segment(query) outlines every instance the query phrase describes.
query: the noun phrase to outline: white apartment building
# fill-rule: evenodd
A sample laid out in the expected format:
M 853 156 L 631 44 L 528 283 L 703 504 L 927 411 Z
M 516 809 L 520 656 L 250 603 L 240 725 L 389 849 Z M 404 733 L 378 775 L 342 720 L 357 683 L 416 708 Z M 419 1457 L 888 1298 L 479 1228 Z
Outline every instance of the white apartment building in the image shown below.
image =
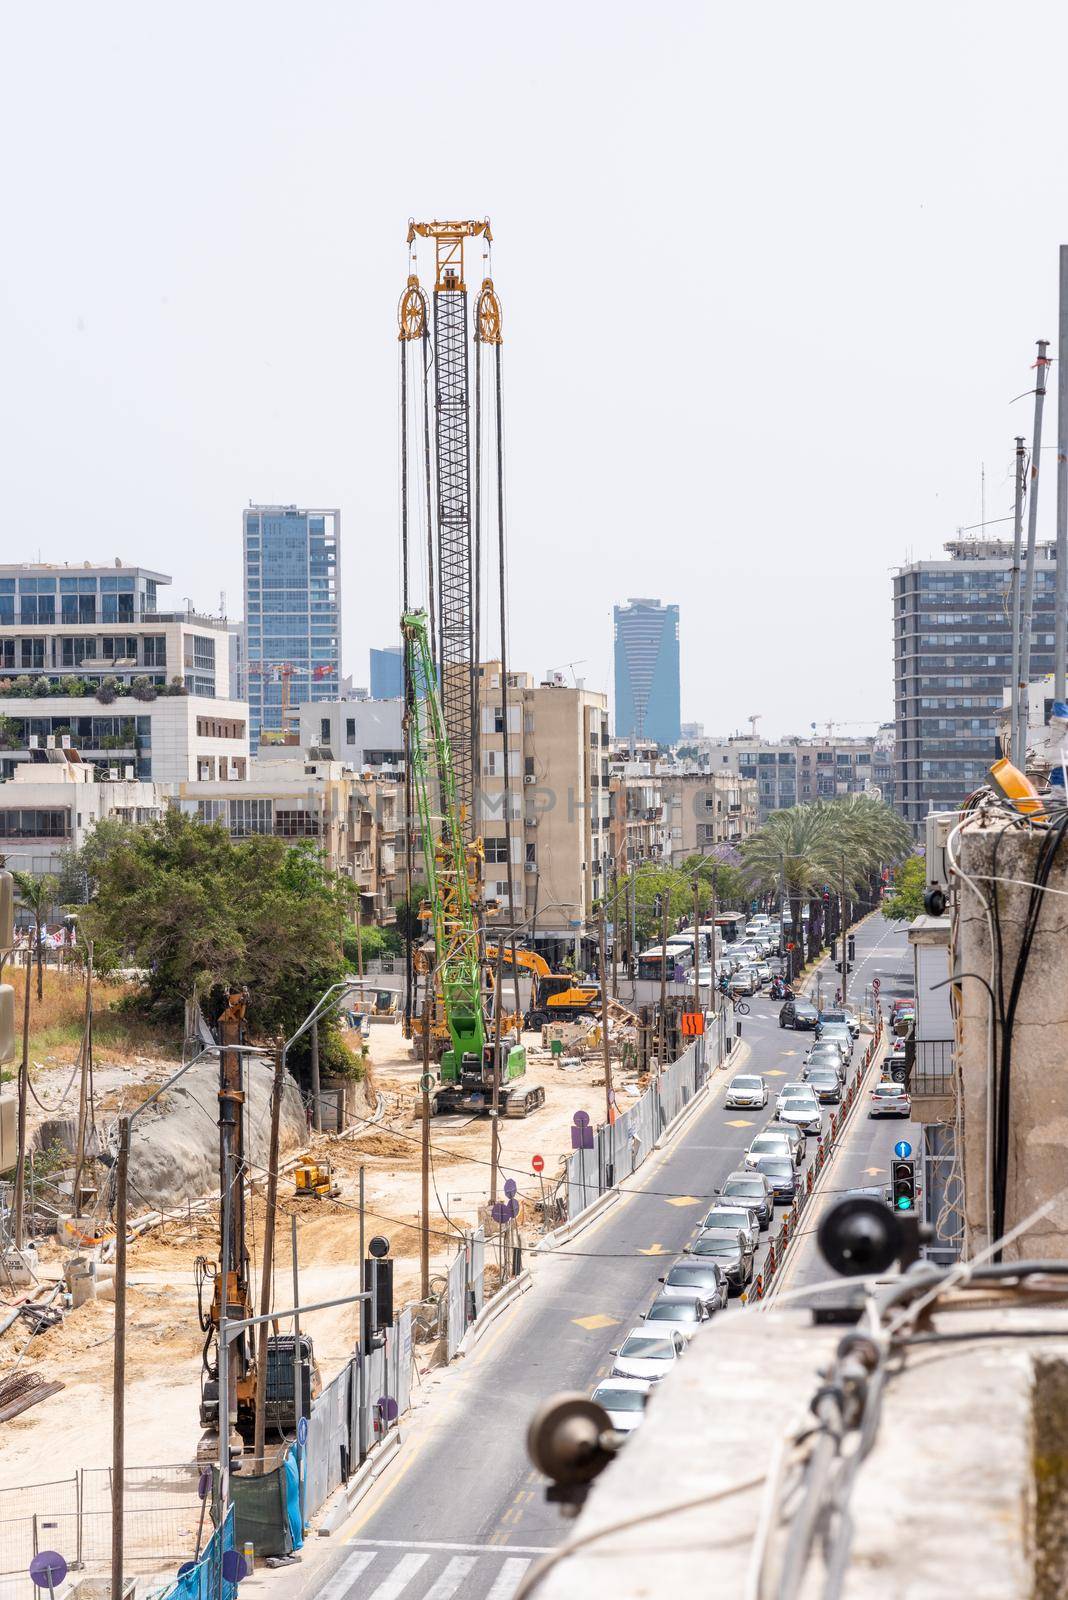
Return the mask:
M 400 773 L 404 766 L 403 703 L 402 699 L 375 700 L 363 696 L 302 704 L 299 709 L 299 750 L 329 750 L 331 758 L 360 770 L 394 767 Z
M 105 818 L 116 818 L 141 824 L 161 818 L 167 802 L 161 785 L 125 776 L 100 780 L 94 768 L 81 762 L 75 751 L 40 752 L 41 759 L 21 763 L 10 780 L 0 785 L 0 852 L 6 859 L 6 868 L 39 874 L 59 872 L 65 851 L 79 849 L 96 823 Z
M 0 776 L 9 778 L 34 750 L 69 747 L 100 767 L 123 774 L 131 766 L 134 778 L 168 784 L 199 777 L 243 777 L 248 757 L 248 710 L 242 699 L 230 696 L 231 636 L 227 619 L 186 611 L 159 610 L 158 589 L 171 581 L 165 574 L 115 561 L 113 565 L 0 564 Z

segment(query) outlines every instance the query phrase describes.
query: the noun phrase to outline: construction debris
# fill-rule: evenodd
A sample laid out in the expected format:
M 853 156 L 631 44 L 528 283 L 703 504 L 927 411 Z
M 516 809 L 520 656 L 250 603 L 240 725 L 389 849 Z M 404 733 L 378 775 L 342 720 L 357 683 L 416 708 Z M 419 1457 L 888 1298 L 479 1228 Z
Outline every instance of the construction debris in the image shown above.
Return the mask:
M 29 1408 L 63 1389 L 64 1383 L 57 1381 L 46 1384 L 40 1374 L 35 1372 L 16 1372 L 0 1380 L 0 1422 L 11 1420 Z

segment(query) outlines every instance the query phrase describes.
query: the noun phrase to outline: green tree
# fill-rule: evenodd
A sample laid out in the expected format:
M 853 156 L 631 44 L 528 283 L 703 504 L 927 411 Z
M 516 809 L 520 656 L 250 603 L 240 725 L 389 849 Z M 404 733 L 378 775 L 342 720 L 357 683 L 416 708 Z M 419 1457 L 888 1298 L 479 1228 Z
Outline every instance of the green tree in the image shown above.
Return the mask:
M 926 885 L 926 864 L 922 857 L 911 856 L 898 867 L 894 875 L 892 889 L 884 901 L 882 908 L 885 916 L 894 921 L 911 921 L 924 912 L 924 893 Z
M 53 874 L 43 874 L 39 876 L 23 871 L 13 871 L 12 878 L 18 898 L 31 912 L 34 918 L 36 954 L 36 975 L 38 1004 L 43 1000 L 43 963 L 42 930 L 48 910 L 56 903 L 60 889 L 60 880 Z M 29 967 L 27 967 L 27 983 L 29 983 Z
M 347 913 L 347 897 L 311 840 L 292 845 L 269 835 L 234 841 L 221 824 L 206 824 L 172 809 L 159 822 L 134 828 L 99 825 L 78 857 L 95 891 L 82 923 L 97 948 L 141 972 L 138 1007 L 170 1020 L 180 1015 L 184 1001 L 194 994 L 206 1001 L 209 1010 L 229 985 L 249 989 L 249 1027 L 257 1037 L 288 1037 L 305 1017 L 325 989 L 344 974 L 339 934 Z M 321 1045 L 331 1029 L 321 1026 Z
M 429 928 L 419 918 L 419 911 L 428 894 L 427 884 L 420 882 L 413 882 L 410 900 L 404 894 L 395 902 L 396 930 L 402 945 L 409 936 L 416 944 L 427 935 Z

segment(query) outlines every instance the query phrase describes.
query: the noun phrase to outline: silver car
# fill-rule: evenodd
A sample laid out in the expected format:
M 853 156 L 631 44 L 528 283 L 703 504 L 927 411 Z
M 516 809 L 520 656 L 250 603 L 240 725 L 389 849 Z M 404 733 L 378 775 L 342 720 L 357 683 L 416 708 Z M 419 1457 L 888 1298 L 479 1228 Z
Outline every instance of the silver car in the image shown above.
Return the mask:
M 659 1294 L 644 1315 L 643 1320 L 650 1329 L 659 1332 L 678 1332 L 687 1344 L 692 1339 L 698 1327 L 710 1317 L 701 1299 L 696 1296 L 690 1299 L 675 1295 Z
M 671 1369 L 685 1348 L 685 1342 L 679 1333 L 669 1330 L 662 1334 L 643 1325 L 629 1332 L 621 1346 L 612 1352 L 614 1359 L 612 1377 L 627 1377 L 643 1379 L 652 1382 L 660 1381 Z
M 730 1082 L 726 1091 L 725 1102 L 726 1108 L 764 1108 L 768 1101 L 768 1087 L 765 1079 L 758 1075 L 737 1075 Z
M 798 1128 L 788 1125 L 771 1124 L 752 1140 L 745 1154 L 744 1163 L 746 1167 L 755 1165 L 757 1158 L 764 1155 L 785 1155 L 796 1166 L 801 1165 L 804 1156 L 805 1136 Z
M 846 1023 L 830 1022 L 824 1019 L 821 1035 L 821 1042 L 833 1041 L 840 1044 L 846 1061 L 851 1059 L 853 1050 L 853 1036 Z
M 758 1247 L 760 1230 L 756 1210 L 739 1203 L 731 1204 L 725 1201 L 716 1201 L 701 1222 L 701 1230 L 724 1228 L 732 1228 L 740 1230 L 746 1236 L 751 1247 L 755 1252 Z
M 780 1096 L 777 1103 L 775 1117 L 779 1123 L 795 1126 L 806 1135 L 819 1136 L 822 1131 L 822 1116 L 817 1098 L 813 1090 L 805 1085 L 805 1092 L 786 1093 Z
M 651 1389 L 651 1383 L 647 1380 L 618 1377 L 600 1382 L 590 1397 L 607 1411 L 612 1429 L 618 1433 L 629 1434 L 639 1425 L 644 1414 L 646 1402 Z

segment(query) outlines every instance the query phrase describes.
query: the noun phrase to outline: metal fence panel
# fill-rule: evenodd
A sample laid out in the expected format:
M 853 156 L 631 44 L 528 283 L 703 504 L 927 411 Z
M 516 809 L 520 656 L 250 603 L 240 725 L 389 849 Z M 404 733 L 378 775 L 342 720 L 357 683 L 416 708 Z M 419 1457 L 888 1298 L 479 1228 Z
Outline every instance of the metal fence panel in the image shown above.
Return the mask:
M 484 1281 L 486 1246 L 486 1239 L 483 1231 L 480 1227 L 469 1239 L 469 1283 L 472 1319 L 477 1318 L 483 1308 L 484 1300 Z
M 447 1359 L 451 1360 L 456 1353 L 466 1328 L 465 1290 L 466 1286 L 466 1252 L 462 1247 L 448 1267 L 446 1298 L 446 1337 Z
M 312 1404 L 305 1455 L 305 1515 L 312 1516 L 349 1473 L 349 1390 L 351 1364 L 345 1366 Z

